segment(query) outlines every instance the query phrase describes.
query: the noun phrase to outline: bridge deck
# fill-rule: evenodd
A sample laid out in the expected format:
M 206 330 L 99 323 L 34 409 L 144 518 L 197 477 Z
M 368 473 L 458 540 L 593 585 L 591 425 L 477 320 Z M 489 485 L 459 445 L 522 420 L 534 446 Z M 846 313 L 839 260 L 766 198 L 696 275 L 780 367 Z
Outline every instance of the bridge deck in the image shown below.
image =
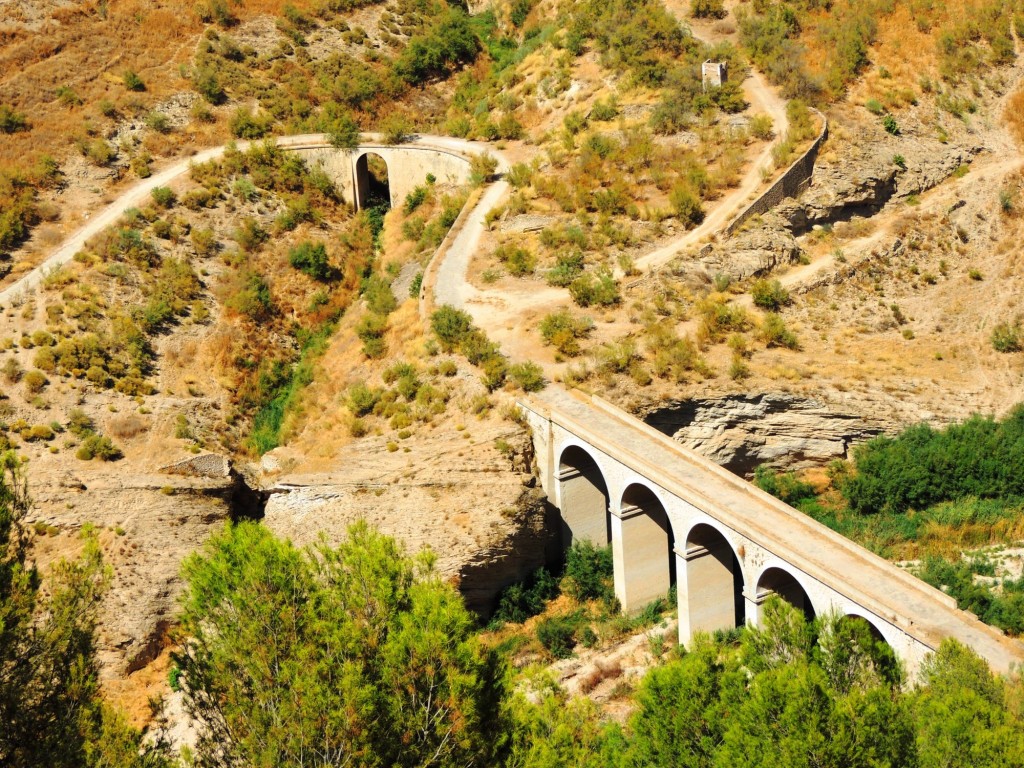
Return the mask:
M 1008 672 L 1012 665 L 1024 665 L 1024 646 L 955 606 L 955 600 L 753 486 L 601 399 L 553 388 L 530 398 L 523 403 L 675 495 L 701 509 L 736 531 L 896 626 L 934 650 L 945 637 L 953 637 L 977 651 L 997 671 Z

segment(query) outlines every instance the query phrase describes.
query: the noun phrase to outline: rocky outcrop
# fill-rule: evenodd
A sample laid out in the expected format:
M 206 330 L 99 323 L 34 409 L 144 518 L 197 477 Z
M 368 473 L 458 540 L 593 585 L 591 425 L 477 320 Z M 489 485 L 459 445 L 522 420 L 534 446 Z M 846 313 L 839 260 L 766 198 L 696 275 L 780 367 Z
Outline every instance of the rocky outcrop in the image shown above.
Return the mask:
M 741 475 L 750 476 L 759 464 L 767 464 L 778 469 L 792 470 L 822 465 L 833 459 L 846 457 L 852 445 L 880 434 L 887 425 L 872 423 L 860 416 L 836 410 L 819 401 L 778 393 L 690 400 L 658 405 L 638 414 L 644 421 L 688 447 Z
M 891 200 L 904 198 L 930 189 L 949 177 L 957 168 L 969 162 L 981 148 L 950 145 L 927 139 L 887 137 L 870 143 L 871 149 L 864 148 L 868 143 L 845 148 L 842 158 L 829 163 L 821 162 L 815 167 L 811 186 L 798 200 L 788 199 L 778 205 L 774 210 L 794 232 L 803 232 L 814 225 L 846 220 L 856 215 L 867 216 L 876 213 Z M 868 137 L 859 137 L 867 143 Z
M 523 428 L 506 422 L 474 424 L 473 443 L 468 443 L 458 432 L 443 430 L 427 435 L 405 455 L 388 449 L 385 438 L 366 438 L 351 446 L 337 461 L 343 472 L 281 476 L 270 490 L 263 521 L 271 530 L 300 544 L 316 542 L 322 534 L 332 544 L 343 540 L 349 526 L 361 519 L 403 543 L 412 553 L 428 547 L 436 556 L 435 567 L 442 576 L 459 586 L 470 609 L 488 615 L 499 590 L 557 556 L 554 543 L 559 527 L 550 524 L 550 510 L 532 475 L 532 443 Z
M 702 251 L 700 262 L 710 276 L 719 273 L 726 274 L 737 281 L 767 273 L 778 267 L 799 261 L 801 249 L 793 234 L 787 227 L 787 222 L 772 211 L 757 220 L 757 226 L 748 226 L 722 244 L 711 244 Z

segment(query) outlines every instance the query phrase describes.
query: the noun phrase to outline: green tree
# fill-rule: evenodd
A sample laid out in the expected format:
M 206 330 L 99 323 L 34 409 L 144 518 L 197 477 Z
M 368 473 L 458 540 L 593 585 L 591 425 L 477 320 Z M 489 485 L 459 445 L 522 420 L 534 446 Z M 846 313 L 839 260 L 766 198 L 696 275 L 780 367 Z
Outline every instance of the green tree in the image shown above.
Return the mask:
M 28 539 L 22 522 L 30 505 L 16 455 L 8 452 L 0 460 L 0 724 L 0 765 L 29 768 L 40 766 L 76 768 L 154 768 L 167 765 L 161 741 L 144 747 L 141 733 L 127 724 L 118 712 L 104 704 L 99 695 L 94 639 L 98 601 L 109 579 L 94 531 L 87 528 L 83 531 L 84 549 L 77 561 L 60 561 L 48 572 L 45 596 L 41 576 L 29 558 Z
M 926 661 L 921 670 L 922 686 L 913 694 L 913 706 L 917 721 L 917 743 L 921 768 L 988 768 L 1024 764 L 1024 722 L 1008 713 L 1005 687 L 1002 681 L 992 675 L 985 662 L 967 648 L 952 640 L 945 640 L 935 654 Z
M 254 523 L 239 523 L 216 535 L 182 567 L 189 586 L 183 600 L 182 627 L 187 640 L 178 658 L 187 704 L 203 728 L 199 744 L 200 765 L 214 766 L 378 766 L 445 766 L 487 764 L 496 758 L 504 728 L 501 707 L 505 692 L 503 664 L 474 637 L 473 621 L 457 593 L 432 570 L 429 557 L 409 558 L 396 542 L 360 524 L 350 527 L 348 541 L 333 549 L 324 543 L 301 550 Z

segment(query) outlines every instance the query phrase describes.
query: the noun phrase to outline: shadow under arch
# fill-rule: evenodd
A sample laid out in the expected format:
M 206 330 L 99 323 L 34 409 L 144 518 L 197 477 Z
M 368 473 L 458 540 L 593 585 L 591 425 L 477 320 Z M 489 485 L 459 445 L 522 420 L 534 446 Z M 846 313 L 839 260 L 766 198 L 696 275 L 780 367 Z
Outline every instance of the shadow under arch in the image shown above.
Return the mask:
M 360 210 L 384 206 L 388 208 L 392 208 L 390 177 L 388 165 L 382 156 L 374 152 L 364 152 L 355 160 L 355 204 L 356 210 Z
M 559 463 L 558 475 L 562 546 L 566 551 L 577 541 L 587 541 L 598 547 L 605 547 L 611 542 L 611 524 L 609 510 L 609 495 L 604 477 L 595 459 L 587 451 L 573 444 L 562 451 Z
M 665 508 L 655 493 L 645 485 L 635 483 L 626 488 L 619 507 L 618 523 L 620 538 L 615 547 L 617 559 L 621 560 L 616 580 L 617 595 L 625 612 L 633 613 L 655 600 L 666 596 L 676 581 L 675 535 Z
M 768 567 L 758 579 L 756 592 L 758 605 L 769 596 L 775 594 L 802 612 L 809 622 L 817 615 L 806 591 L 796 578 L 786 570 L 778 567 Z
M 696 632 L 711 632 L 744 626 L 746 619 L 743 592 L 744 584 L 742 571 L 737 557 L 731 545 L 719 530 L 705 523 L 698 523 L 687 534 L 682 562 L 684 569 L 680 583 L 680 603 L 681 621 L 687 626 L 690 638 Z

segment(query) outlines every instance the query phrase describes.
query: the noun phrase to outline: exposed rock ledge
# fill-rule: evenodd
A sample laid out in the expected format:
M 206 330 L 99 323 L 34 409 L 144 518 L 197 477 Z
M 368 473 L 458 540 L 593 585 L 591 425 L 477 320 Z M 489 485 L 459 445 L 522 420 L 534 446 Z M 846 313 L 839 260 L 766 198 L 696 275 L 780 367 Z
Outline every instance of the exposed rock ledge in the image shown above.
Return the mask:
M 765 463 L 776 468 L 790 470 L 822 465 L 835 458 L 845 458 L 852 446 L 880 434 L 888 424 L 872 423 L 856 414 L 837 411 L 820 401 L 782 393 L 728 396 L 663 403 L 643 409 L 639 415 L 649 424 L 693 450 L 741 475 L 750 476 L 758 465 Z

